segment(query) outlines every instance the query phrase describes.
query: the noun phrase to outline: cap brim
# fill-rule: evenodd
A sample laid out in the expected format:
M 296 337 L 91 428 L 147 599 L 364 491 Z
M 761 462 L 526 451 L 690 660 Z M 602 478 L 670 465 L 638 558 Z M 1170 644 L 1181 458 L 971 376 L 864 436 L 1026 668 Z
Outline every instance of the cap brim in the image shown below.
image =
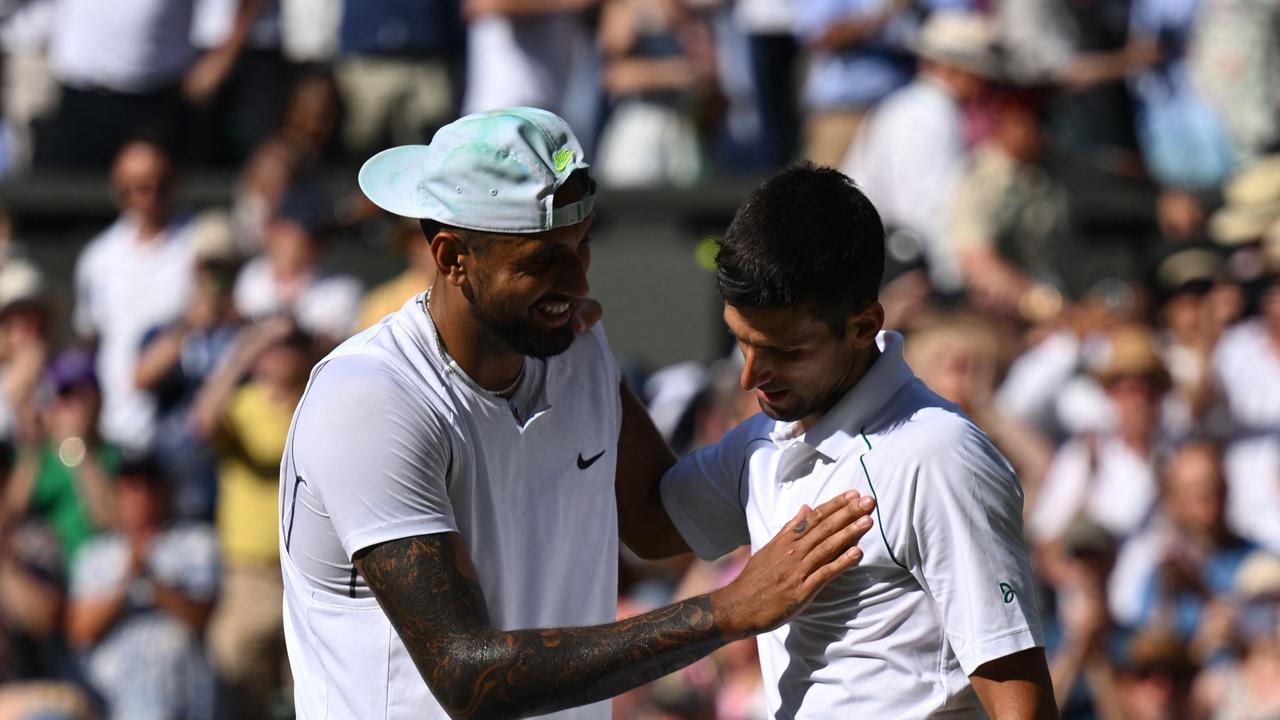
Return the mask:
M 365 162 L 358 174 L 358 183 L 365 195 L 377 206 L 391 213 L 405 217 L 421 219 L 429 217 L 426 198 L 421 186 L 422 171 L 426 161 L 428 150 L 428 145 L 406 145 L 391 148 L 378 153 Z

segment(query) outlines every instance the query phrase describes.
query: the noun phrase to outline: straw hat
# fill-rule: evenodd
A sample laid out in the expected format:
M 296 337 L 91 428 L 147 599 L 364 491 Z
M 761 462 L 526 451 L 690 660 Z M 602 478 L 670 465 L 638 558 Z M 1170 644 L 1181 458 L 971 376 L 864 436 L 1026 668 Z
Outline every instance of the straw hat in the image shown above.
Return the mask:
M 1124 324 L 1111 330 L 1094 371 L 1095 378 L 1105 386 L 1120 378 L 1137 376 L 1146 377 L 1163 386 L 1167 386 L 1170 381 L 1170 377 L 1160 353 L 1155 333 L 1148 327 L 1138 324 Z
M 1209 235 L 1219 244 L 1233 246 L 1256 241 L 1272 230 L 1280 221 L 1280 155 L 1273 155 L 1259 161 L 1233 178 L 1224 189 L 1225 205 L 1211 216 L 1208 225 Z
M 996 29 L 993 23 L 976 13 L 954 10 L 943 10 L 932 13 L 925 22 L 915 42 L 914 49 L 917 55 L 936 62 L 961 69 L 986 78 L 995 78 L 1001 75 L 1000 55 L 997 50 Z

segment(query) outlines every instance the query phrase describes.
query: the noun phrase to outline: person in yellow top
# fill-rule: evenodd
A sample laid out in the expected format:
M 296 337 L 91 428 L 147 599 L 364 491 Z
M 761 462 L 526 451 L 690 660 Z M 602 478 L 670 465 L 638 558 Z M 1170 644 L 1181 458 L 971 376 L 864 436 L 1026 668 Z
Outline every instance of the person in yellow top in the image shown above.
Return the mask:
M 406 301 L 432 285 L 435 278 L 435 263 L 428 243 L 423 243 L 420 225 L 415 221 L 396 223 L 393 233 L 393 243 L 408 264 L 403 273 L 369 290 L 363 298 L 356 326 L 357 331 L 371 327 L 387 315 L 400 310 Z
M 224 681 L 236 691 L 237 718 L 264 718 L 271 693 L 281 685 L 284 654 L 282 607 L 283 592 L 276 531 L 279 462 L 283 452 L 293 411 L 301 396 L 313 358 L 312 343 L 288 318 L 276 317 L 247 329 L 226 361 L 203 387 L 193 407 L 191 421 L 194 430 L 214 442 L 218 459 L 218 493 L 216 523 L 223 563 L 222 596 L 210 626 L 208 640 L 212 662 Z

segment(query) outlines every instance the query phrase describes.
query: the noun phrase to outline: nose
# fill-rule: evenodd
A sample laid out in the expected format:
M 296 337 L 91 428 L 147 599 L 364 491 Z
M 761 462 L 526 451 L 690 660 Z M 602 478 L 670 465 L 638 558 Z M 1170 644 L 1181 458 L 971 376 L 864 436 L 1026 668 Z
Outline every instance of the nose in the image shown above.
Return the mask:
M 740 377 L 740 387 L 745 391 L 750 392 L 762 386 L 772 379 L 772 371 L 762 359 L 759 353 L 748 345 L 742 348 L 744 364 Z

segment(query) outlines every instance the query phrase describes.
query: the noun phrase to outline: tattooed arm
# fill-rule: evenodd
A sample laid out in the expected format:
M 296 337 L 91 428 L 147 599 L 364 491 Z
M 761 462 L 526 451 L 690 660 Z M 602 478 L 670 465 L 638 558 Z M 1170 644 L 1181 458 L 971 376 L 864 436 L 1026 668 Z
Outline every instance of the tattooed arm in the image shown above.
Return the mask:
M 648 682 L 688 664 L 731 641 L 770 630 L 794 615 L 832 578 L 858 562 L 862 553 L 854 546 L 870 526 L 870 499 L 849 493 L 812 510 L 805 508 L 750 561 L 739 577 L 723 589 L 620 622 L 588 627 L 504 631 L 493 628 L 464 544 L 457 533 L 425 535 L 386 542 L 361 551 L 353 560 L 400 636 L 433 694 L 452 718 L 516 718 L 596 702 Z

